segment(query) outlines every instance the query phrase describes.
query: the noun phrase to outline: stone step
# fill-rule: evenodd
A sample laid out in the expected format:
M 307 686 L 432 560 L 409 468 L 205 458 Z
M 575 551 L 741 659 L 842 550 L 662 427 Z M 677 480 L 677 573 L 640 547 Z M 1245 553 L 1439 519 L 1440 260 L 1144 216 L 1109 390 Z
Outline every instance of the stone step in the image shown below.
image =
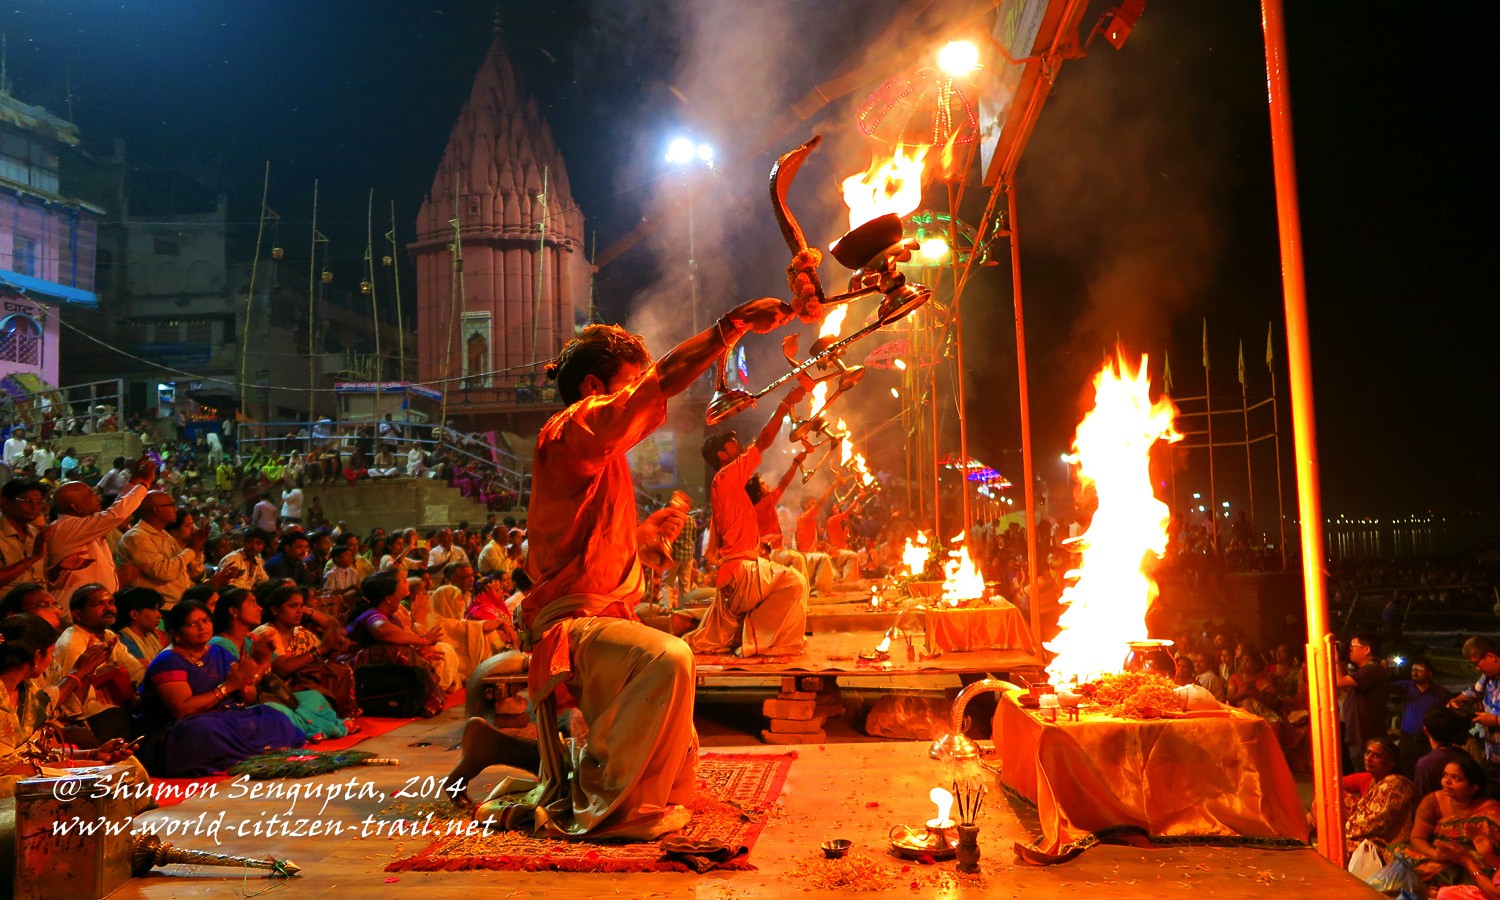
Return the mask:
M 414 527 L 421 531 L 444 526 L 452 526 L 461 521 L 483 524 L 489 512 L 483 505 L 470 498 L 463 497 L 459 490 L 435 479 L 397 477 L 328 485 L 317 485 L 303 488 L 309 504 L 314 497 L 319 498 L 327 518 L 334 524 L 343 521 L 348 529 L 364 535 L 377 526 L 387 529 Z
M 822 743 L 826 741 L 826 731 L 821 730 L 814 733 L 802 734 L 793 734 L 779 733 L 766 730 L 762 730 L 760 734 L 765 743 L 782 745 Z

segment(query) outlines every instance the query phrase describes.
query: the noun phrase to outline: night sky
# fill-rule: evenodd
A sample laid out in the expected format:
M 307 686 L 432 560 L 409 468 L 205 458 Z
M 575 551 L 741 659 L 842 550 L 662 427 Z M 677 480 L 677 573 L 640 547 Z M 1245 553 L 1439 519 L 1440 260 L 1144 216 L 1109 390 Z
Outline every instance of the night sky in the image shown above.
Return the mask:
M 1496 376 L 1485 374 L 1497 331 L 1488 310 L 1495 288 L 1481 280 L 1480 218 L 1483 85 L 1477 54 L 1453 43 L 1451 28 L 1394 3 L 1288 3 L 1288 27 L 1325 511 L 1352 515 L 1488 510 L 1500 497 L 1488 460 L 1497 441 Z M 1131 353 L 1168 351 L 1178 395 L 1202 394 L 1201 320 L 1209 319 L 1214 399 L 1239 404 L 1235 344 L 1243 339 L 1252 398 L 1266 393 L 1266 324 L 1274 323 L 1277 390 L 1289 412 L 1259 6 L 1253 3 L 1154 0 L 1121 52 L 1100 41 L 1085 59 L 1066 62 L 1018 173 L 1034 428 L 1039 466 L 1054 465 L 1083 409 L 1090 375 L 1117 338 Z M 490 3 L 14 0 L 0 12 L 15 95 L 61 113 L 70 76 L 75 118 L 87 143 L 106 156 L 113 136 L 124 137 L 136 162 L 162 168 L 214 159 L 243 236 L 253 237 L 263 163 L 271 160 L 271 203 L 288 234 L 305 234 L 314 177 L 321 180 L 320 226 L 332 239 L 333 265 L 343 283 L 356 282 L 364 246 L 365 191 L 375 189 L 377 216 L 394 197 L 405 240 L 493 31 Z M 766 118 L 832 75 L 901 2 L 570 0 L 499 4 L 503 38 L 525 87 L 539 100 L 567 163 L 574 196 L 603 249 L 647 216 L 677 228 L 671 178 L 658 163 L 667 137 L 686 127 L 711 136 L 721 149 L 719 219 L 702 229 L 709 307 L 715 314 L 745 296 L 783 292 L 776 233 L 761 192 L 771 159 L 817 130 L 831 134 L 828 149 L 797 185 L 816 231 L 838 234 L 822 206 L 836 175 L 861 169 L 850 106 L 879 85 L 874 81 L 766 149 L 748 145 Z M 971 415 L 971 448 L 1015 479 L 1020 477 L 1008 265 L 985 270 L 965 297 L 970 389 L 983 399 L 982 415 Z M 607 319 L 625 318 L 646 302 L 671 262 L 642 246 L 599 274 L 598 291 Z M 1225 494 L 1243 499 L 1243 450 L 1216 456 Z M 1271 507 L 1272 462 L 1266 450 L 1256 463 L 1256 495 Z M 1201 453 L 1178 475 L 1184 486 L 1207 482 Z M 985 193 L 975 185 L 963 213 L 976 216 Z M 1284 458 L 1291 461 L 1289 413 L 1282 418 Z

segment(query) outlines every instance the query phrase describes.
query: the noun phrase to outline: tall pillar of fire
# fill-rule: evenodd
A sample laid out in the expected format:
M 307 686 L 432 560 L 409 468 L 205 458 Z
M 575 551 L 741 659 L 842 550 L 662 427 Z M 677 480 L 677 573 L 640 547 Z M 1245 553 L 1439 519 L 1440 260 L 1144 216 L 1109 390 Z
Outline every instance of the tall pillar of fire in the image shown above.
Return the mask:
M 578 314 L 587 308 L 590 271 L 584 252 L 584 219 L 571 197 L 565 164 L 533 99 L 524 94 L 497 35 L 492 42 L 450 138 L 416 222 L 417 240 L 408 246 L 414 261 L 417 281 L 419 380 L 445 392 L 447 417 L 469 430 L 534 431 L 559 404 L 540 369 L 575 332 Z

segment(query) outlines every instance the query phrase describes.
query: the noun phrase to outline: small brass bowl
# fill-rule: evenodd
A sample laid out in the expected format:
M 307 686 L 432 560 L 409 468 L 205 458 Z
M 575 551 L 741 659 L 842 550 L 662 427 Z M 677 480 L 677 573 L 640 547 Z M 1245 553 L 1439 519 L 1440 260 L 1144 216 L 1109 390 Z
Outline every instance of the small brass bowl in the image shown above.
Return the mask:
M 825 842 L 820 846 L 826 858 L 833 859 L 846 857 L 852 846 L 852 841 L 845 839 L 833 839 Z

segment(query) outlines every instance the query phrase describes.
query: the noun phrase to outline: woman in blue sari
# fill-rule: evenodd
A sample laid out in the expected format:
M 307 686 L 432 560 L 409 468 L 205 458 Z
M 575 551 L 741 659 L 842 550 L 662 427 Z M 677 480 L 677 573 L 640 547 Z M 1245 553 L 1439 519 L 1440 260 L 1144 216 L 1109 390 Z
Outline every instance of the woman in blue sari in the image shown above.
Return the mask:
M 198 777 L 218 772 L 249 757 L 279 749 L 303 746 L 304 734 L 285 715 L 268 706 L 255 703 L 255 684 L 270 664 L 251 657 L 237 661 L 222 647 L 211 646 L 212 620 L 206 605 L 186 599 L 164 613 L 165 626 L 174 643 L 151 661 L 142 684 L 142 714 L 145 737 L 137 755 L 152 775 L 163 777 Z
M 345 737 L 349 731 L 323 695 L 314 690 L 293 691 L 282 681 L 273 694 L 267 681 L 278 681 L 273 672 L 268 672 L 257 686 L 264 704 L 286 715 L 303 733 L 309 741 Z M 252 592 L 241 587 L 225 591 L 213 613 L 215 635 L 210 643 L 226 650 L 237 660 L 254 653 L 253 640 L 261 640 L 272 644 L 270 659 L 278 655 L 278 649 L 269 637 L 261 637 L 262 607 Z M 302 596 L 302 590 L 293 586 L 280 586 L 269 592 L 279 605 L 290 595 Z

